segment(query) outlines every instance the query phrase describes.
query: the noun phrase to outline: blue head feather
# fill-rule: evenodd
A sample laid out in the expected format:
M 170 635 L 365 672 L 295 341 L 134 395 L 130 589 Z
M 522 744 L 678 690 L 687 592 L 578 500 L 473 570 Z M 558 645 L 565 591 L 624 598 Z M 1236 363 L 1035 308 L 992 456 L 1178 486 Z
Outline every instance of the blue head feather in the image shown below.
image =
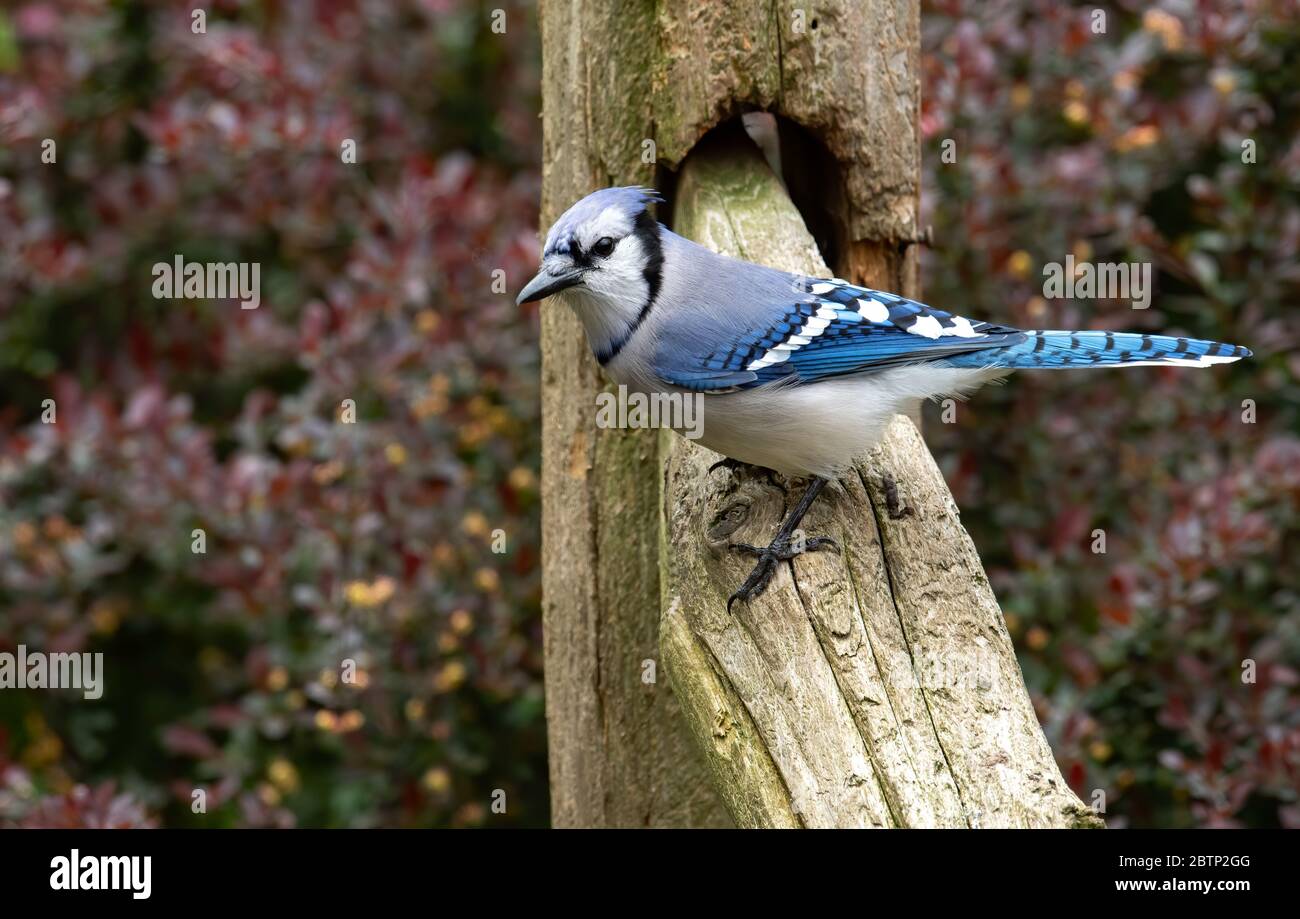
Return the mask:
M 630 224 L 634 224 L 650 203 L 662 202 L 663 198 L 655 190 L 637 186 L 602 188 L 579 200 L 557 219 L 548 234 L 544 256 L 557 252 L 563 252 L 578 228 L 611 207 L 616 207 L 626 215 Z

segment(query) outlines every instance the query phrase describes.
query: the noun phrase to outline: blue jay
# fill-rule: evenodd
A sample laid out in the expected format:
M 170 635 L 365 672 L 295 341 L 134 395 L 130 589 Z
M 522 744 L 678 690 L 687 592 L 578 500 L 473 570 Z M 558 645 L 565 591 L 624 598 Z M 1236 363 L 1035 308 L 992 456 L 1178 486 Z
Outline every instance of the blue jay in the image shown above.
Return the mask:
M 1202 367 L 1250 356 L 1247 348 L 1196 339 L 1103 331 L 1027 331 L 965 318 L 891 293 L 859 287 L 838 279 L 811 279 L 717 254 L 670 231 L 652 217 L 647 206 L 662 199 L 653 191 L 636 187 L 600 189 L 577 202 L 554 223 L 545 240 L 540 270 L 518 295 L 518 304 L 557 295 L 572 308 L 583 325 L 592 352 L 609 377 L 633 393 L 704 393 L 701 444 L 733 460 L 812 480 L 768 547 L 734 544 L 733 550 L 758 557 L 756 568 L 727 603 L 746 602 L 763 591 L 779 563 L 806 549 L 839 548 L 827 538 L 810 539 L 796 549 L 792 534 L 825 484 L 877 444 L 893 414 L 914 410 L 922 400 L 966 394 L 1015 370 L 1160 365 Z

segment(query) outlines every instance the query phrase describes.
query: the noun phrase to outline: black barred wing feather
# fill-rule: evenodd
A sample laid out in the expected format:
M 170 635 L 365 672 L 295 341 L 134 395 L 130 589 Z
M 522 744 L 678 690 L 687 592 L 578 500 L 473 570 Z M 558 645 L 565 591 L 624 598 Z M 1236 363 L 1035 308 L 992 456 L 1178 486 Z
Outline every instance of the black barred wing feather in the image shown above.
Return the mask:
M 863 373 L 907 363 L 941 359 L 1014 344 L 1024 339 L 1025 333 L 1010 328 L 974 321 L 889 293 L 854 286 L 839 280 L 813 281 L 808 299 L 774 309 L 774 319 L 767 327 L 740 333 L 735 340 L 709 353 L 697 367 L 672 366 L 672 355 L 661 355 L 657 372 L 667 383 L 701 391 L 721 391 L 742 389 L 782 380 L 804 384 L 839 375 Z

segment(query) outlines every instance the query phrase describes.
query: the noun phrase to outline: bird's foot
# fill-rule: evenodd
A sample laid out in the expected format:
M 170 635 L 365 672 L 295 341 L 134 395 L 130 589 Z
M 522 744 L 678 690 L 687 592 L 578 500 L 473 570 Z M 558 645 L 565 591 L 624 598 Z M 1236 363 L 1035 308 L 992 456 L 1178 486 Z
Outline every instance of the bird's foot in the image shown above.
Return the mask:
M 912 506 L 903 507 L 898 494 L 897 483 L 891 475 L 885 474 L 882 481 L 888 516 L 895 520 L 914 515 L 915 511 Z
M 775 573 L 778 564 L 796 557 L 804 552 L 830 548 L 838 553 L 840 549 L 837 543 L 829 537 L 818 537 L 795 540 L 779 534 L 769 546 L 761 547 L 740 543 L 732 544 L 728 547 L 733 551 L 758 558 L 758 563 L 750 574 L 728 601 L 728 611 L 737 599 L 747 603 L 752 599 L 762 594 Z

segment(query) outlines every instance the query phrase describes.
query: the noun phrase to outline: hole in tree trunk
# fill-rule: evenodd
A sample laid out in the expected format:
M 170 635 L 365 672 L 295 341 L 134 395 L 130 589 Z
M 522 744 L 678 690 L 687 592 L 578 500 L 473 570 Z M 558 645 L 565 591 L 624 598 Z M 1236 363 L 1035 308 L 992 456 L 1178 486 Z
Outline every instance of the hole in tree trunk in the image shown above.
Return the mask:
M 723 121 L 701 138 L 694 149 L 707 145 L 745 143 L 757 145 L 765 158 L 782 179 L 792 200 L 817 244 L 825 261 L 837 275 L 847 270 L 842 260 L 848 248 L 847 222 L 842 173 L 838 163 L 814 134 L 797 123 L 778 115 L 755 111 Z M 659 209 L 659 219 L 671 228 L 677 173 L 661 164 L 656 168 L 656 186 L 666 199 Z

